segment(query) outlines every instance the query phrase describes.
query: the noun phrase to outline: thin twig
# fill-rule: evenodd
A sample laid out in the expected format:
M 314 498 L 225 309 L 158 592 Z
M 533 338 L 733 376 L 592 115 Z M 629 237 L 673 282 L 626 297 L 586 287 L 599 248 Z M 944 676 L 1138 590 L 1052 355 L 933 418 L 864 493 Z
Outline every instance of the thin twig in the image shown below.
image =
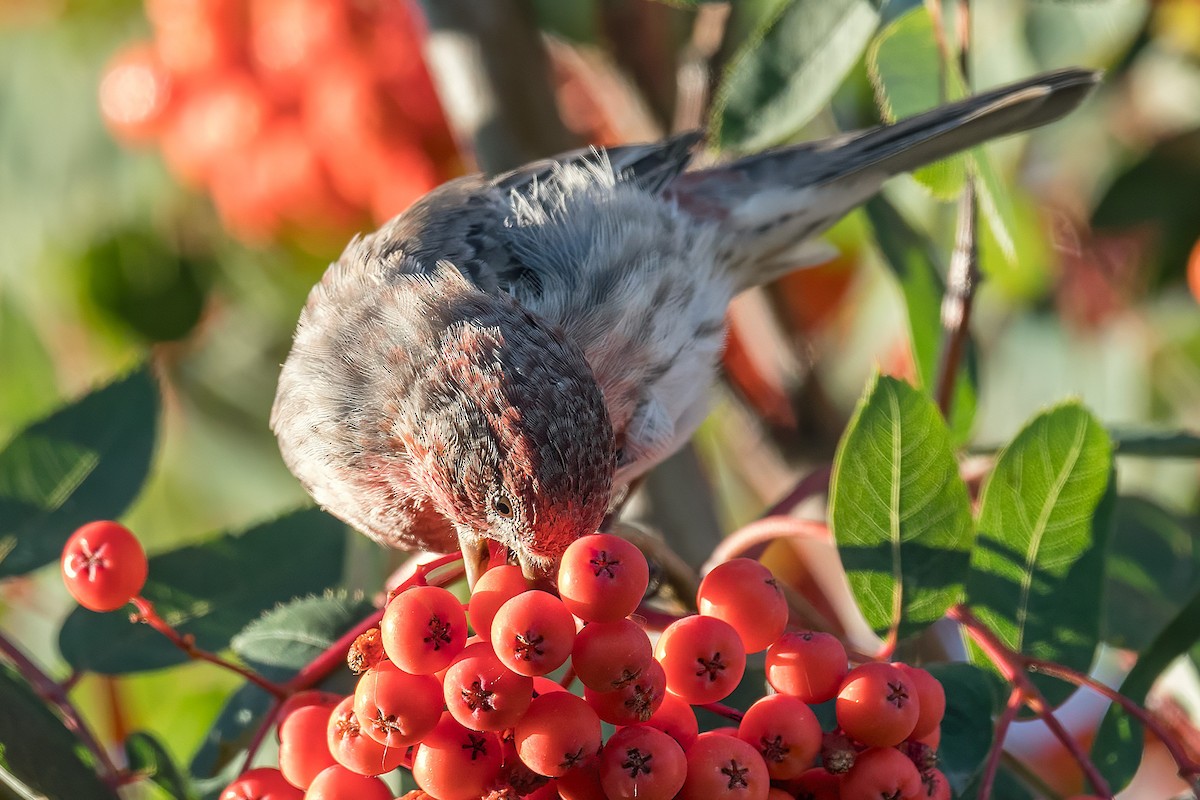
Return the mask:
M 88 727 L 67 695 L 63 686 L 48 676 L 12 642 L 0 633 L 0 652 L 15 668 L 41 698 L 50 703 L 59 711 L 65 725 L 96 759 L 102 779 L 112 786 L 120 782 L 121 771 L 114 765 L 107 752 Z
M 978 795 L 978 800 L 989 800 L 1003 751 L 1003 744 L 1007 731 L 1023 704 L 1024 697 L 1022 691 L 1018 688 L 1014 687 L 1009 697 L 1003 712 L 995 725 L 993 742 L 990 747 L 982 775 Z
M 794 508 L 808 498 L 828 491 L 832 472 L 832 465 L 827 465 L 811 472 L 798 481 L 791 491 L 762 514 L 761 518 L 788 514 Z
M 737 723 L 741 722 L 744 716 L 744 712 L 732 707 L 718 702 L 713 703 L 699 704 L 695 707 L 706 710 Z
M 255 671 L 196 646 L 193 636 L 180 634 L 157 613 L 152 602 L 139 595 L 132 600 L 138 612 L 132 617 L 133 621 L 148 624 L 194 660 L 205 661 L 237 674 L 278 698 L 286 697 L 287 692 L 286 688 L 267 679 Z

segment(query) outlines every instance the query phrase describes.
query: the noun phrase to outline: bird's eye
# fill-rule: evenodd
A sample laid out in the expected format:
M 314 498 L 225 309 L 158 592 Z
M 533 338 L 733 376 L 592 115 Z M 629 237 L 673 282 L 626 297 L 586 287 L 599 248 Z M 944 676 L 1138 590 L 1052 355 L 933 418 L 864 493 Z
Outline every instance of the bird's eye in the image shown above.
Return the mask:
M 618 467 L 624 466 L 625 462 L 625 452 L 624 448 L 617 448 L 615 452 L 615 462 Z
M 497 515 L 506 519 L 511 519 L 514 514 L 514 510 L 512 502 L 506 495 L 500 494 L 493 500 L 493 509 Z

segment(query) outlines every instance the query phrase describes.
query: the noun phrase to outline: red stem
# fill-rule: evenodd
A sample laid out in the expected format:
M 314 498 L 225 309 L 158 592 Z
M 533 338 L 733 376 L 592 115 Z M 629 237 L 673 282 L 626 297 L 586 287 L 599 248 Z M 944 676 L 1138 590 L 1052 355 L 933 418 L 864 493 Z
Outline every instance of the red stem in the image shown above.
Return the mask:
M 132 600 L 138 610 L 133 620 L 146 623 L 163 635 L 192 659 L 208 662 L 238 674 L 278 698 L 286 697 L 287 693 L 285 687 L 268 680 L 254 671 L 215 654 L 197 647 L 192 635 L 181 635 L 158 615 L 151 601 L 139 596 Z
M 828 490 L 833 466 L 824 466 L 809 473 L 797 482 L 793 489 L 761 515 L 762 518 L 781 515 L 786 515 L 797 505 L 810 497 Z
M 740 723 L 744 716 L 744 712 L 730 706 L 720 703 L 715 703 L 700 704 L 696 706 L 728 719 L 736 723 Z
M 64 687 L 49 677 L 12 642 L 0 633 L 0 651 L 29 683 L 40 697 L 58 709 L 66 726 L 95 758 L 103 779 L 111 785 L 117 785 L 121 780 L 122 773 L 114 765 L 107 752 L 84 722 L 66 693 Z
M 995 726 L 994 738 L 988 753 L 981 779 L 978 796 L 978 800 L 990 800 L 991 792 L 1003 752 L 1003 744 L 1007 731 L 1023 704 L 1024 698 L 1022 691 L 1018 688 L 1014 687 L 1006 704 L 1004 711 Z
M 1039 689 L 1032 682 L 1026 672 L 1028 661 L 1024 655 L 1011 649 L 964 605 L 958 604 L 948 611 L 947 616 L 959 622 L 965 628 L 972 639 L 1023 696 L 1023 702 L 1032 709 L 1067 750 L 1078 764 L 1096 793 L 1105 797 L 1112 797 L 1110 787 L 1081 745 L 1061 724 Z
M 248 747 L 241 771 L 242 774 L 251 769 L 254 758 L 266 738 L 266 734 L 275 723 L 283 706 L 283 700 L 275 699 L 262 722 L 256 731 Z
M 1158 720 L 1156 716 L 1116 690 L 1090 676 L 1060 664 L 1040 659 L 1025 657 L 1026 667 L 1032 672 L 1042 673 L 1073 684 L 1091 689 L 1117 704 L 1149 730 L 1162 742 L 1179 768 L 1179 775 L 1194 788 L 1200 777 L 1200 765 L 1188 755 L 1171 734 Z
M 574 683 L 577 677 L 573 665 L 569 665 L 566 670 L 560 681 L 562 688 L 569 690 Z

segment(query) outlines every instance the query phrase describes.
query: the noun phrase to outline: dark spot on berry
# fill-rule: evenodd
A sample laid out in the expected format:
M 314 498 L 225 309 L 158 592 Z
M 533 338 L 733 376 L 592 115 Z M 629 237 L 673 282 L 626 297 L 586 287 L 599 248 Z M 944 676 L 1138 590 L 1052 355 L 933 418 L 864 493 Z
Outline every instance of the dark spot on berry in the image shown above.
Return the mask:
M 650 762 L 653 758 L 653 753 L 647 753 L 643 754 L 638 748 L 628 748 L 626 755 L 626 759 L 621 764 L 622 769 L 629 770 L 629 778 L 636 778 L 640 774 L 650 775 L 651 771 Z
M 461 749 L 470 751 L 471 760 L 475 761 L 477 758 L 487 756 L 486 738 L 472 733 L 468 733 L 468 743 L 462 745 Z
M 906 686 L 899 682 L 895 683 L 889 682 L 888 687 L 889 693 L 887 697 L 887 701 L 893 704 L 898 708 L 903 708 L 909 697 Z
M 721 768 L 721 773 L 728 778 L 727 789 L 748 788 L 748 781 L 745 777 L 749 771 L 749 767 L 739 767 L 738 763 L 735 758 L 730 760 L 729 765 Z
M 428 635 L 423 638 L 423 642 L 432 646 L 433 651 L 439 651 L 442 645 L 450 645 L 451 639 L 451 627 L 449 623 L 444 621 L 439 617 L 435 615 L 430 618 L 428 625 Z
M 708 660 L 698 656 L 697 661 L 700 667 L 695 674 L 699 676 L 707 674 L 708 678 L 711 682 L 715 682 L 718 678 L 720 673 L 726 669 L 726 665 L 721 658 L 721 654 L 717 652 Z
M 761 741 L 759 749 L 766 761 L 777 763 L 783 762 L 790 752 L 790 748 L 784 743 L 782 736 L 778 735 L 772 740 L 768 740 L 765 736 L 761 737 Z
M 543 655 L 544 651 L 541 646 L 544 641 L 544 637 L 528 632 L 524 634 L 517 634 L 515 638 L 513 653 L 516 658 L 525 661 L 532 661 L 535 657 L 539 657 Z
M 481 680 L 475 680 L 469 689 L 461 689 L 461 695 L 463 700 L 471 711 L 491 711 L 495 710 L 494 699 L 495 692 L 483 688 Z
M 602 550 L 589 561 L 595 576 L 599 578 L 602 574 L 610 578 L 615 578 L 616 574 L 614 568 L 622 564 L 619 559 L 610 559 L 606 551 Z

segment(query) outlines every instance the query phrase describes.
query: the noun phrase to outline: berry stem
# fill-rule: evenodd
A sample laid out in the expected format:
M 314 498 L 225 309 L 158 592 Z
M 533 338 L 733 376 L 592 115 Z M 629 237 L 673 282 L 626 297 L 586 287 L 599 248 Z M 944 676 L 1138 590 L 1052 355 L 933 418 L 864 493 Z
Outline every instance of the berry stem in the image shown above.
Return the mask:
M 741 722 L 744 716 L 744 712 L 732 707 L 718 702 L 712 703 L 700 704 L 695 707 L 701 708 L 737 723 Z
M 1022 695 L 1024 704 L 1033 710 L 1079 765 L 1095 792 L 1105 797 L 1112 797 L 1111 789 L 1078 740 L 1065 729 L 1040 691 L 1027 675 L 1029 660 L 1024 655 L 1011 649 L 965 605 L 959 604 L 950 609 L 947 615 L 961 624 L 972 639 Z
M 832 465 L 827 465 L 814 470 L 801 478 L 789 492 L 761 515 L 760 519 L 775 516 L 786 515 L 799 504 L 810 497 L 827 492 L 829 487 L 832 473 Z
M 64 724 L 95 758 L 102 778 L 113 787 L 121 783 L 122 774 L 113 763 L 107 752 L 87 726 L 67 695 L 67 688 L 47 675 L 12 642 L 0 632 L 0 652 L 29 683 L 37 695 L 58 709 Z
M 994 783 L 1003 751 L 1003 743 L 1008 730 L 1025 701 L 1022 691 L 1015 686 L 1010 694 L 1004 710 L 995 726 L 994 737 L 989 750 L 980 782 L 978 800 L 990 800 L 992 787 Z
M 1162 725 L 1156 716 L 1116 690 L 1090 676 L 1060 664 L 1026 656 L 1025 663 L 1029 671 L 1044 674 L 1095 691 L 1120 706 L 1159 739 L 1167 749 L 1179 768 L 1179 776 L 1195 788 L 1200 778 L 1200 764 L 1190 757 L 1173 735 Z
M 250 770 L 256 755 L 266 738 L 266 734 L 276 722 L 283 705 L 282 700 L 276 698 L 272 703 L 248 746 L 241 770 L 242 774 Z
M 569 690 L 576 680 L 576 673 L 573 665 L 568 665 L 560 681 L 562 688 Z
M 134 621 L 146 623 L 163 635 L 177 647 L 194 660 L 204 661 L 234 672 L 278 698 L 286 697 L 288 693 L 285 687 L 268 680 L 254 671 L 196 646 L 192 636 L 180 634 L 156 612 L 152 602 L 138 595 L 132 601 L 137 609 Z

